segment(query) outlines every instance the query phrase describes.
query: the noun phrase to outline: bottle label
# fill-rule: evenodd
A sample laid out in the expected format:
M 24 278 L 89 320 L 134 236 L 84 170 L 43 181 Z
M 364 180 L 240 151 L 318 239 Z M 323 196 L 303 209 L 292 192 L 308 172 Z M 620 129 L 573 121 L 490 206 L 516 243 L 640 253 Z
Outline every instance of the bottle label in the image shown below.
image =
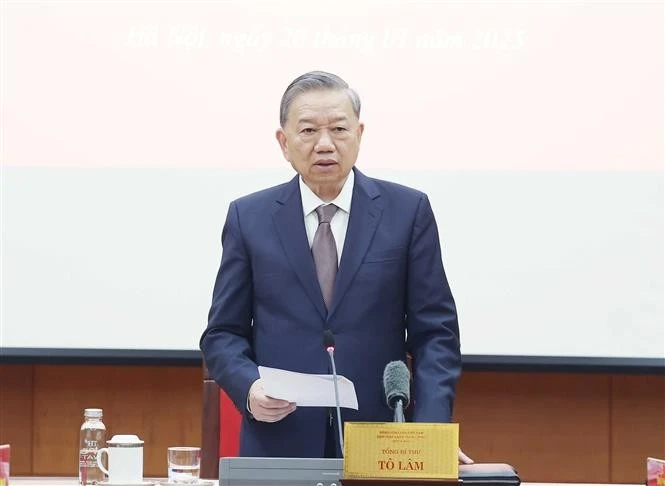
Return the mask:
M 80 450 L 79 463 L 79 467 L 83 468 L 84 467 L 97 467 L 97 449 L 87 448 Z

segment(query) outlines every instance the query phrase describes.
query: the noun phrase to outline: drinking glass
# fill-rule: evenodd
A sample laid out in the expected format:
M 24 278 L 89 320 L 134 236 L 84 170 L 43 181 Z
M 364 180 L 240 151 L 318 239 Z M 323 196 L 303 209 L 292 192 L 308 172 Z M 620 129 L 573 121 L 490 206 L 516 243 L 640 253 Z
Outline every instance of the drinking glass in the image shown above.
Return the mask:
M 182 484 L 191 484 L 199 482 L 200 474 L 201 451 L 199 447 L 191 447 L 179 446 L 177 447 L 169 447 L 167 455 L 168 463 L 168 477 L 169 483 Z

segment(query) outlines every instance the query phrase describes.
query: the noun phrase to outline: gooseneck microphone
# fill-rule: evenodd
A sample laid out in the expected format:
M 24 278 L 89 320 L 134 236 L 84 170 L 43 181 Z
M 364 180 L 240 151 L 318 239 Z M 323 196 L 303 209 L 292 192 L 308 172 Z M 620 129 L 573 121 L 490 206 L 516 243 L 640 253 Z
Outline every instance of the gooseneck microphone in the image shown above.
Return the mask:
M 332 368 L 335 397 L 337 421 L 340 446 L 342 453 L 342 457 L 344 454 L 344 447 L 343 440 L 341 416 L 339 396 L 338 385 L 338 381 L 334 357 L 335 344 L 333 332 L 329 330 L 324 330 L 324 346 L 329 356 Z
M 405 363 L 401 361 L 391 361 L 386 365 L 383 375 L 383 382 L 386 399 L 388 405 L 394 412 L 394 422 L 405 422 L 404 409 L 408 406 L 410 399 L 410 373 Z

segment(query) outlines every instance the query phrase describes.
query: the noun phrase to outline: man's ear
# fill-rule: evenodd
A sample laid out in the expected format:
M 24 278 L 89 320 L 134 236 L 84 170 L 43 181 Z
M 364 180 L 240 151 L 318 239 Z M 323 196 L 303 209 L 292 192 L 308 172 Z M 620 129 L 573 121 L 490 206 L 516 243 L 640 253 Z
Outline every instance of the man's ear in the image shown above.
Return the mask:
M 364 132 L 364 123 L 360 122 L 358 126 L 358 139 L 361 140 L 363 132 Z
M 276 132 L 276 138 L 279 144 L 283 154 L 286 160 L 289 161 L 288 148 L 287 138 L 282 128 L 279 128 Z

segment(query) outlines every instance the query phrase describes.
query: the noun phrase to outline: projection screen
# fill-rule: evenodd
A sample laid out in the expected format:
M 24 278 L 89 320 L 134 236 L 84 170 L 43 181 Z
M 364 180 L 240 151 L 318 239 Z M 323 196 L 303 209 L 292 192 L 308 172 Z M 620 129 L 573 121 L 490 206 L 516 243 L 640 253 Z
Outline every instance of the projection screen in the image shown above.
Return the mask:
M 230 200 L 291 178 L 295 174 L 281 154 L 274 136 L 281 94 L 290 81 L 303 72 L 320 68 L 341 75 L 360 93 L 366 128 L 357 167 L 367 175 L 412 186 L 429 194 L 439 226 L 445 268 L 458 306 L 463 354 L 490 358 L 501 356 L 665 360 L 663 305 L 663 2 L 596 1 L 466 2 L 392 0 L 325 3 L 245 0 L 204 2 L 151 1 L 63 2 L 4 2 L 2 9 L 2 239 L 1 346 L 5 357 L 28 350 L 36 356 L 89 350 L 195 352 L 205 324 L 221 253 L 220 235 Z

